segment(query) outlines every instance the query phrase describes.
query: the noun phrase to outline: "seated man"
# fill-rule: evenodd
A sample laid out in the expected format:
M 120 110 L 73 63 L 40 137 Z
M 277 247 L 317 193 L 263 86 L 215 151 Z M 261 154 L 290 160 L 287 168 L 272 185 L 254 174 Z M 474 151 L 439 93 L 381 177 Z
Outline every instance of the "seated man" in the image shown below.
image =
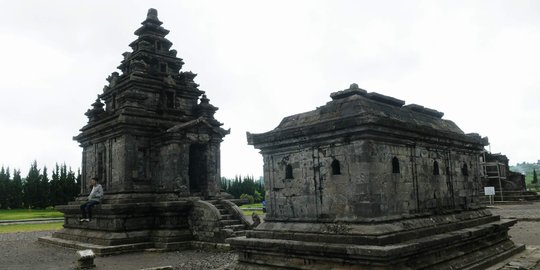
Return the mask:
M 84 222 L 84 221 L 88 222 L 91 220 L 92 216 L 92 207 L 95 205 L 100 203 L 101 199 L 103 196 L 103 190 L 102 186 L 98 183 L 98 178 L 94 176 L 91 180 L 92 190 L 89 195 L 88 197 L 88 201 L 80 206 L 81 214 L 82 212 L 82 217 L 79 222 Z

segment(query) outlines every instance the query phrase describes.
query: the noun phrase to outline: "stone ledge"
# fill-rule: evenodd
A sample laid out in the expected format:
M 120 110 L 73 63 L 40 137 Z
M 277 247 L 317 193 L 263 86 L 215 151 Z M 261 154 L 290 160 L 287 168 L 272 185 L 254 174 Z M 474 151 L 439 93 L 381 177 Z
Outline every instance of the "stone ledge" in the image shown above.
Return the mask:
M 500 227 L 508 227 L 514 224 L 512 221 L 500 221 L 478 226 L 436 235 L 388 245 L 360 245 L 336 243 L 317 242 L 318 238 L 313 241 L 301 241 L 278 239 L 267 239 L 240 237 L 228 239 L 228 242 L 235 246 L 241 246 L 243 250 L 247 249 L 252 250 L 267 251 L 281 248 L 285 250 L 293 250 L 299 253 L 306 252 L 304 253 L 318 252 L 323 250 L 325 254 L 331 254 L 335 257 L 346 256 L 347 258 L 360 259 L 367 257 L 396 257 L 405 256 L 419 250 L 426 249 L 435 246 L 441 246 L 448 245 L 469 239 L 473 239 L 479 236 L 486 235 Z
M 131 244 L 108 246 L 85 243 L 77 241 L 57 238 L 48 236 L 38 238 L 39 243 L 77 250 L 78 249 L 90 249 L 94 251 L 97 256 L 104 256 L 135 252 L 167 252 L 177 250 L 195 249 L 223 251 L 225 252 L 231 250 L 230 245 L 225 243 L 217 243 L 197 241 L 187 241 L 167 243 L 159 243 L 147 242 Z
M 251 269 L 256 266 L 267 265 L 268 267 L 259 269 L 281 269 L 278 267 L 290 267 L 294 269 L 331 269 L 331 267 L 343 266 L 352 267 L 346 269 L 362 269 L 368 265 L 374 269 L 399 269 L 403 268 L 412 269 L 480 269 L 521 251 L 523 246 L 514 244 L 507 235 L 508 228 L 516 222 L 515 220 L 501 220 L 434 235 L 426 235 L 418 238 L 387 245 L 358 245 L 343 243 L 330 243 L 315 239 L 299 241 L 280 239 L 254 238 L 241 237 L 228 239 L 231 247 L 240 252 L 240 269 Z M 315 265 L 319 266 L 323 265 L 329 268 L 309 268 Z M 283 265 L 285 257 L 288 261 Z
M 469 211 L 464 213 L 447 215 L 442 215 L 412 219 L 383 223 L 369 223 L 365 224 L 357 223 L 338 223 L 334 224 L 328 223 L 288 222 L 273 222 L 268 220 L 253 230 L 248 232 L 247 236 L 255 238 L 271 238 L 289 240 L 299 240 L 303 241 L 310 238 L 318 241 L 334 243 L 363 244 L 371 244 L 378 245 L 395 243 L 430 235 L 443 233 L 455 230 L 499 221 L 501 217 L 492 215 L 489 211 L 481 210 L 479 211 Z
M 105 246 L 92 244 L 69 240 L 61 239 L 48 236 L 44 237 L 39 237 L 38 241 L 45 244 L 49 244 L 72 249 L 89 249 L 93 250 L 96 254 L 98 256 L 112 255 L 117 254 L 130 252 L 141 251 L 148 248 L 152 247 L 154 244 L 151 242 L 147 242 L 131 244 L 120 245 L 112 246 Z

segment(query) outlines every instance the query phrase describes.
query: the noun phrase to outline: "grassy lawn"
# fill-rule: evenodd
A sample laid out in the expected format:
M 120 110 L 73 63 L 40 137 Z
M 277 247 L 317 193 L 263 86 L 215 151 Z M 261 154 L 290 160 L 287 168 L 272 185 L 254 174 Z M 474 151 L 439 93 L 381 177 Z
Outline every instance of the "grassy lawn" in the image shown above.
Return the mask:
M 10 210 L 0 210 L 0 220 L 19 220 L 26 219 L 47 218 L 54 218 L 63 217 L 63 213 L 57 211 L 53 209 L 12 209 Z
M 260 215 L 264 214 L 262 210 L 244 210 L 244 209 L 249 208 L 260 208 L 262 209 L 262 203 L 256 203 L 252 204 L 248 204 L 240 206 L 240 207 L 242 210 L 244 215 L 249 216 L 251 216 L 253 212 L 258 213 L 256 214 Z
M 253 212 L 258 213 L 256 214 L 260 215 L 264 214 L 262 210 L 254 210 L 256 211 L 250 210 L 242 210 L 243 214 L 246 216 L 251 216 Z
M 255 203 L 253 204 L 247 204 L 240 206 L 241 209 L 246 208 L 260 208 L 264 207 L 262 205 L 262 203 Z
M 62 228 L 63 222 L 53 222 L 55 223 L 50 223 L 30 224 L 26 224 L 4 225 L 0 225 L 0 233 L 6 233 L 25 232 L 36 231 L 55 230 L 59 230 Z

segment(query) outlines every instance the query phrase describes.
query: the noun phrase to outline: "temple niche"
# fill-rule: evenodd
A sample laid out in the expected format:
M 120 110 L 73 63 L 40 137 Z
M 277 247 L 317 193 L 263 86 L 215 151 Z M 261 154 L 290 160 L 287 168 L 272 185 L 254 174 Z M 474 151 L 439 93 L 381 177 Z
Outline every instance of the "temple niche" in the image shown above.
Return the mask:
M 361 89 L 353 83 L 350 88 L 330 94 L 331 101 L 315 110 L 285 117 L 274 130 L 260 134 L 247 134 L 248 143 L 259 149 L 264 161 L 264 176 L 267 193 L 267 215 L 264 222 L 245 236 L 227 240 L 239 253 L 237 269 L 446 269 L 481 268 L 525 248 L 512 243 L 507 233 L 516 220 L 504 220 L 484 209 L 479 199 L 482 187 L 480 158 L 488 141 L 477 134 L 466 134 L 452 121 L 442 119 L 443 113 L 415 104 L 406 105 L 402 100 Z
M 124 58 L 118 67 L 121 72 L 113 72 L 107 79 L 108 83 L 87 112 L 88 122 L 74 138 L 82 148 L 82 173 L 81 196 L 74 203 L 55 207 L 65 214 L 64 229 L 40 240 L 45 242 L 79 248 L 91 248 L 100 255 L 153 248 L 161 250 L 188 248 L 203 242 L 214 246 L 228 237 L 241 235 L 251 225 L 245 220 L 229 194 L 220 191 L 220 144 L 229 131 L 222 128 L 222 124 L 213 117 L 217 109 L 194 81 L 196 74 L 181 70 L 184 63 L 165 36 L 170 32 L 162 27 L 155 9 L 150 9 L 140 28 L 135 31 L 137 39 L 130 44 L 132 51 L 123 53 Z M 101 204 L 95 207 L 93 220 L 87 223 L 79 222 L 79 206 L 90 192 L 89 181 L 94 176 L 98 177 L 106 193 Z

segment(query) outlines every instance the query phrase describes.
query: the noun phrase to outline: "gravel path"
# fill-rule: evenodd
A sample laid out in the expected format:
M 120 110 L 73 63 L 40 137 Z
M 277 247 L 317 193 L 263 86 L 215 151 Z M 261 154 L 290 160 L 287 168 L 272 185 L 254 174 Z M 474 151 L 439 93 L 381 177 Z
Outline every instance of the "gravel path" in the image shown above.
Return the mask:
M 29 270 L 38 269 L 43 270 L 70 269 L 74 268 L 77 257 L 74 250 L 45 245 L 37 242 L 38 237 L 51 235 L 52 231 L 43 231 L 39 232 L 13 233 L 0 234 L 0 269 L 4 270 L 20 269 Z M 161 253 L 147 252 L 126 254 L 106 257 L 97 257 L 95 260 L 97 270 L 105 269 L 124 270 L 129 270 L 154 267 L 172 265 L 176 269 L 191 269 L 195 270 L 212 269 L 224 269 L 236 260 L 236 255 L 230 252 L 226 253 L 190 250 L 186 251 Z

